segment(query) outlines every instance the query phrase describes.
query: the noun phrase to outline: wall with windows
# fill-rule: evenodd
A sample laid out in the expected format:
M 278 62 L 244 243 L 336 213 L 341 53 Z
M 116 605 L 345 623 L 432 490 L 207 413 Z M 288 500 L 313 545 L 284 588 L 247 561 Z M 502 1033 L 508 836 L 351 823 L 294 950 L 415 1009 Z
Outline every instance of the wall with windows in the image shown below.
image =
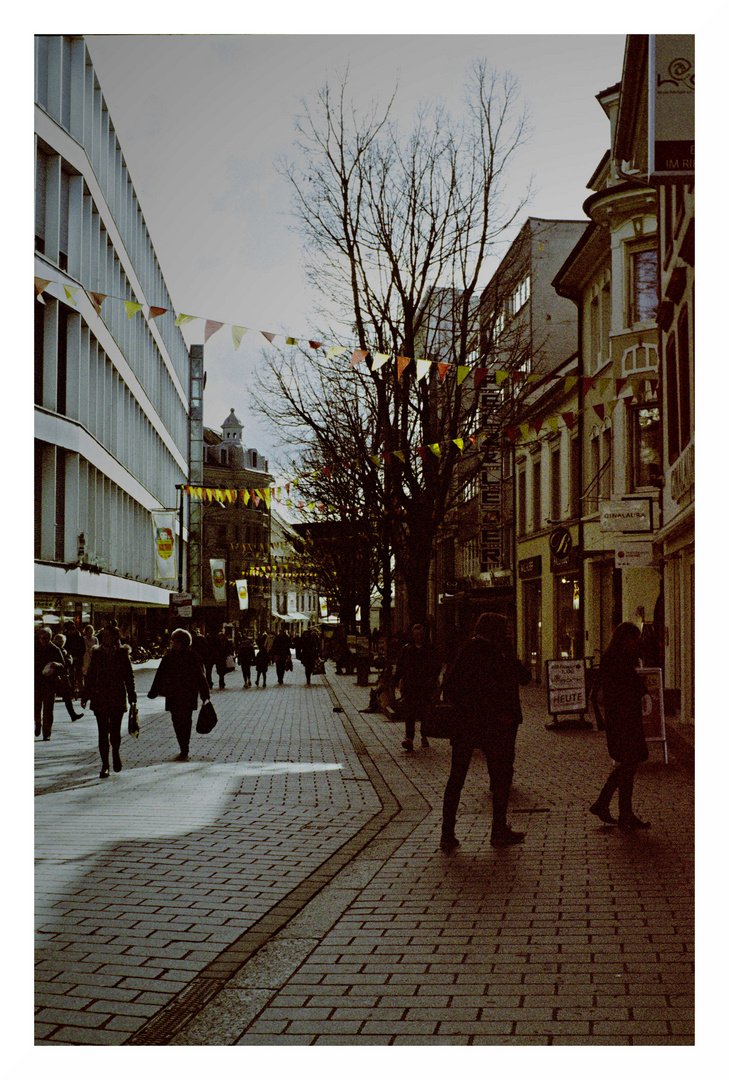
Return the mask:
M 172 311 L 172 303 L 84 39 L 73 35 L 40 35 L 35 38 L 35 276 L 48 282 L 35 306 L 34 389 L 36 441 L 36 588 L 48 593 L 99 595 L 132 603 L 166 604 L 178 581 L 156 581 L 150 510 L 177 507 L 177 485 L 187 481 L 189 452 L 189 356 Z M 103 574 L 65 571 L 83 557 Z M 124 301 L 142 306 L 130 319 Z M 149 306 L 167 309 L 153 319 Z

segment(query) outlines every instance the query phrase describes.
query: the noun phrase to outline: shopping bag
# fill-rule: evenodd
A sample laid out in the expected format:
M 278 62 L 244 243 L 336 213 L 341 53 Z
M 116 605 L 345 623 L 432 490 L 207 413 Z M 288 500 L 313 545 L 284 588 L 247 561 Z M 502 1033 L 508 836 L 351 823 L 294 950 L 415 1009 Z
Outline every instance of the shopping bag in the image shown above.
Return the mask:
M 136 702 L 130 705 L 128 720 L 128 734 L 138 739 L 140 729 L 138 718 L 138 707 Z
M 202 704 L 199 712 L 196 725 L 196 732 L 202 734 L 210 733 L 217 724 L 217 716 L 213 706 L 209 699 Z

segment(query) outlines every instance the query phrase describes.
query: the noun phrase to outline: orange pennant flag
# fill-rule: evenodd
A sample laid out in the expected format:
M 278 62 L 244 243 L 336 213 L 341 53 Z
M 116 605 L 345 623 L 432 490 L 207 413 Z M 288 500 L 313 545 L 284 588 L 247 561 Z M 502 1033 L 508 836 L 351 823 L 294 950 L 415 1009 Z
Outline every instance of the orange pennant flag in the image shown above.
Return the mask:
M 268 332 L 260 331 L 261 334 L 272 344 L 277 334 Z
M 224 324 L 221 322 L 210 320 L 206 320 L 205 326 L 204 341 L 206 343 L 212 335 L 218 331 Z
M 37 297 L 37 299 L 40 303 L 45 304 L 41 294 L 50 283 L 50 280 L 41 279 L 35 276 L 34 280 Z
M 155 319 L 167 312 L 168 309 L 162 307 L 154 306 L 150 306 L 149 315 L 151 319 Z
M 439 375 L 441 381 L 445 379 L 450 364 L 442 362 L 438 362 L 437 364 Z
M 365 359 L 368 353 L 368 350 L 359 349 L 355 349 L 352 355 L 351 366 L 355 366 Z
M 397 378 L 399 379 L 405 369 L 411 361 L 411 358 L 402 356 L 397 356 Z
M 104 294 L 97 292 L 90 292 L 89 294 L 92 304 L 97 315 L 101 316 L 101 304 L 108 294 Z

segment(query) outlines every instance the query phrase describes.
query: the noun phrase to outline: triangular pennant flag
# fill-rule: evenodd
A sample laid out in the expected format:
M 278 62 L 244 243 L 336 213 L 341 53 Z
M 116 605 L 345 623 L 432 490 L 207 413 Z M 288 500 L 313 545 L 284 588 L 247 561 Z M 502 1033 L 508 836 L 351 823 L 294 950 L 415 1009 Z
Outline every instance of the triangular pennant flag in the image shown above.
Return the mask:
M 533 373 L 528 376 L 526 380 L 527 384 L 536 382 L 540 380 L 543 376 L 538 373 Z
M 34 281 L 37 299 L 40 303 L 45 304 L 45 302 L 42 297 L 42 294 L 45 289 L 51 282 L 47 280 L 36 277 L 35 276 Z
M 425 460 L 426 456 L 426 446 L 419 446 L 415 448 L 417 453 L 421 459 Z
M 92 304 L 97 315 L 101 316 L 101 305 L 108 294 L 104 294 L 97 292 L 90 292 L 89 294 Z
M 401 376 L 406 367 L 408 366 L 411 361 L 411 358 L 402 356 L 397 356 L 397 377 L 399 380 Z
M 78 291 L 78 287 L 69 287 L 64 285 L 64 291 L 67 299 L 72 306 L 76 307 L 75 295 Z
M 271 501 L 271 492 L 270 488 L 263 488 L 262 491 L 263 496 L 266 507 L 270 509 Z
M 394 451 L 393 453 L 398 459 L 402 461 L 402 463 L 405 463 L 405 456 L 404 452 L 400 451 Z
M 628 382 L 628 378 L 619 378 L 615 380 L 615 393 L 619 396 L 622 390 Z
M 248 490 L 242 489 L 240 493 L 243 500 L 244 505 L 247 506 L 250 500 L 250 494 Z
M 430 449 L 436 457 L 441 457 L 441 451 L 439 442 L 432 444 L 428 444 Z
M 530 429 L 530 425 L 527 421 L 518 425 L 520 433 L 521 433 L 522 439 L 526 439 L 528 437 Z
M 469 373 L 470 369 L 467 365 L 459 365 L 457 369 L 457 385 L 460 386 Z
M 451 364 L 443 362 L 438 362 L 437 365 L 440 379 L 443 381 Z
M 496 370 L 494 373 L 496 385 L 501 385 L 508 377 L 508 371 L 504 370 Z
M 592 406 L 593 410 L 601 421 L 604 420 L 605 412 L 605 408 L 603 404 L 596 404 Z
M 416 359 L 416 381 L 420 381 L 429 372 L 431 361 L 423 359 Z
M 587 392 L 593 387 L 596 381 L 596 377 L 589 377 L 583 376 L 583 391 Z
M 220 329 L 224 324 L 220 322 L 212 320 L 206 320 L 204 335 L 204 343 L 207 343 L 210 337 Z
M 486 368 L 475 368 L 474 371 L 474 386 L 477 388 L 486 376 L 488 372 Z
M 371 370 L 376 371 L 383 367 L 385 363 L 391 359 L 391 354 L 375 353 L 373 356 Z
M 547 427 L 553 432 L 557 432 L 559 428 L 559 422 L 558 417 L 554 416 L 549 416 L 546 421 Z
M 261 500 L 260 496 L 253 492 L 251 492 L 250 495 L 255 507 L 259 507 L 258 506 Z
M 379 456 L 375 454 L 371 455 L 370 454 L 371 459 L 375 465 L 379 468 L 381 464 L 381 460 Z
M 236 350 L 239 348 L 242 338 L 247 332 L 248 328 L 234 325 L 232 328 L 232 338 L 234 343 L 234 347 Z
M 505 433 L 507 437 L 511 442 L 515 442 L 516 438 L 517 431 L 515 427 L 510 426 L 505 428 Z
M 340 355 L 346 351 L 345 347 L 339 346 L 333 346 L 328 349 L 326 356 L 326 359 L 330 359 L 336 357 Z
M 567 428 L 571 430 L 574 424 L 575 420 L 575 412 L 565 412 L 561 414 L 562 418 Z
M 154 306 L 150 306 L 149 311 L 149 315 L 151 319 L 155 319 L 166 313 L 168 309 L 162 307 Z
M 360 363 L 365 359 L 368 354 L 368 351 L 363 349 L 354 349 L 352 355 L 351 366 L 355 366 Z
M 383 459 L 386 466 L 389 466 L 391 461 L 391 456 L 392 456 L 390 452 L 384 452 L 383 455 Z
M 573 389 L 577 383 L 578 377 L 574 375 L 570 376 L 566 376 L 564 383 L 564 389 L 565 393 L 569 393 Z
M 617 399 L 615 399 L 610 401 L 605 404 L 606 411 L 608 416 L 612 417 L 617 405 Z
M 545 420 L 541 419 L 532 423 L 533 428 L 536 434 L 538 435 Z
M 309 340 L 308 343 L 309 347 L 315 350 L 317 350 L 321 347 L 323 343 L 321 342 Z
M 260 331 L 261 334 L 272 344 L 275 339 L 276 335 L 275 333 Z
M 179 314 L 175 320 L 174 325 L 178 327 L 188 322 L 193 321 L 199 317 L 183 314 Z
M 461 438 L 456 438 L 452 440 L 461 452 L 463 452 L 464 446 L 464 440 Z
M 598 391 L 600 395 L 603 395 L 609 386 L 612 381 L 610 378 L 600 378 L 598 381 Z
M 297 345 L 298 343 L 298 339 L 293 337 L 286 337 L 286 342 L 284 342 L 288 345 Z
M 141 304 L 136 302 L 130 301 L 125 301 L 124 305 L 128 318 L 131 320 L 136 313 L 141 310 L 142 306 Z

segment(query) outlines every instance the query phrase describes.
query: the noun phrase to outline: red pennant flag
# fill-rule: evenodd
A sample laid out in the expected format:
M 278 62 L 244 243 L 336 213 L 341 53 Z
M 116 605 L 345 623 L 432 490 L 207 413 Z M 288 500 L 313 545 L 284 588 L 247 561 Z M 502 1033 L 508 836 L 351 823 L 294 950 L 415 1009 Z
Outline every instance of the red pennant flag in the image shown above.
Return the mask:
M 325 477 L 329 478 L 331 475 L 331 467 L 326 466 L 323 470 L 323 473 Z
M 483 380 L 487 374 L 487 368 L 475 368 L 473 374 L 474 382 L 474 386 L 477 388 Z
M 604 420 L 605 412 L 605 406 L 602 404 L 597 404 L 592 406 L 593 410 L 601 421 Z
M 541 428 L 544 422 L 543 418 L 542 420 L 533 421 L 532 426 L 536 434 L 538 435 Z
M 516 438 L 517 430 L 515 427 L 508 427 L 504 430 L 507 437 L 511 442 L 515 442 Z
M 416 447 L 416 451 L 421 458 L 421 459 L 425 460 L 427 453 L 427 446 L 420 446 Z
M 351 366 L 355 366 L 365 359 L 368 354 L 368 350 L 358 349 L 353 351 Z
M 204 338 L 204 342 L 207 343 L 208 339 L 224 325 L 223 323 L 211 320 L 206 320 Z
M 167 312 L 168 309 L 160 307 L 154 306 L 150 306 L 149 312 L 150 318 L 155 319 L 163 314 Z
M 98 292 L 90 292 L 89 294 L 92 304 L 97 315 L 101 316 L 101 304 L 108 294 L 102 294 Z
M 399 379 L 405 369 L 411 361 L 411 358 L 402 356 L 397 356 L 396 360 L 397 364 L 397 378 Z
M 596 381 L 596 377 L 583 377 L 583 389 L 585 392 L 591 390 L 597 380 Z
M 526 373 L 522 371 L 511 371 L 511 377 L 512 381 L 516 383 L 522 381 L 526 378 Z
M 323 342 L 313 341 L 309 340 L 308 343 L 309 347 L 316 350 L 322 347 Z
M 450 366 L 450 364 L 442 362 L 438 362 L 437 364 L 439 375 L 442 382 L 444 380 L 448 370 Z
M 477 441 L 475 436 L 468 436 L 468 440 L 474 445 L 474 448 L 477 444 Z
M 277 334 L 268 332 L 260 331 L 263 336 L 272 344 L 276 335 Z
M 569 430 L 571 430 L 574 424 L 575 420 L 575 412 L 566 412 L 561 414 L 562 418 Z
M 616 380 L 616 395 L 619 395 L 629 380 L 626 378 L 620 378 Z
M 384 452 L 383 455 L 383 459 L 385 463 L 385 464 L 389 466 L 391 461 L 391 453 L 389 452 Z

